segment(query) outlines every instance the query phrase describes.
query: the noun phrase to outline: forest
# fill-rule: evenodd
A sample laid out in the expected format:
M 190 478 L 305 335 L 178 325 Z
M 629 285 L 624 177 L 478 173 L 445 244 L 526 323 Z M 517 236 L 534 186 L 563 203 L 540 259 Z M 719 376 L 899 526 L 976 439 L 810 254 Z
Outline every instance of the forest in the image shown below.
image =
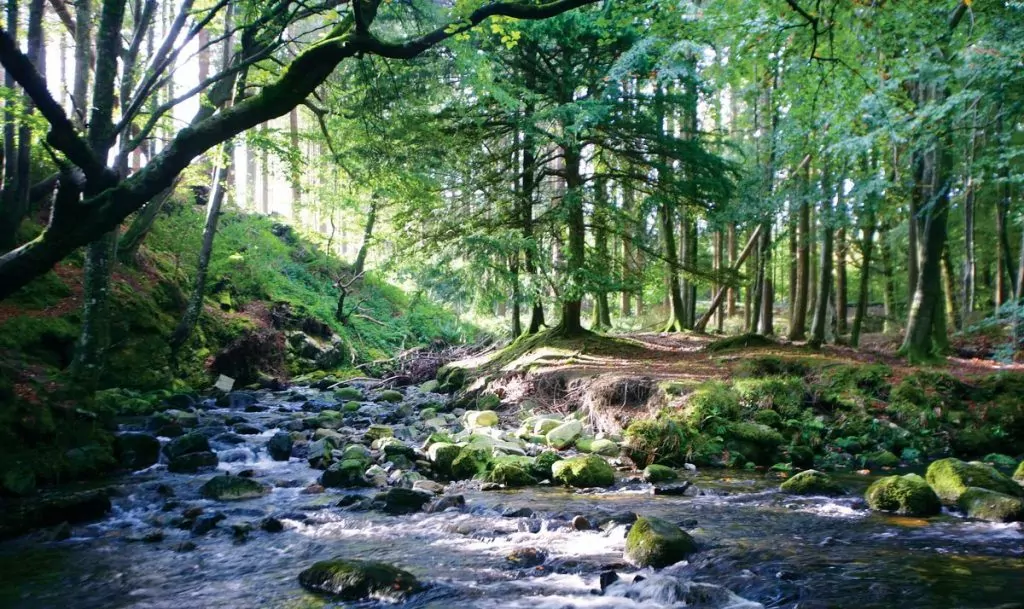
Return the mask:
M 1024 2 L 1007 0 L 5 0 L 0 21 L 0 531 L 0 607 L 278 607 L 565 608 L 1006 608 L 1018 606 L 1024 533 Z

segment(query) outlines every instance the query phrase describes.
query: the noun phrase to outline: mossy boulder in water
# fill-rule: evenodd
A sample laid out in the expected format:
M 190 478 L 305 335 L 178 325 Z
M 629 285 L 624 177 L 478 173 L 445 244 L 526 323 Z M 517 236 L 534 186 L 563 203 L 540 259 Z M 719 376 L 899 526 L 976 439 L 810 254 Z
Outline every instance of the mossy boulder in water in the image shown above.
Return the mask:
M 1022 461 L 1017 468 L 1013 476 L 1013 480 L 1017 482 L 1022 485 L 1024 485 L 1024 461 Z
M 378 394 L 378 399 L 381 401 L 393 403 L 401 402 L 404 397 L 402 393 L 396 390 L 384 390 Z
M 360 487 L 365 487 L 369 485 L 364 474 L 366 467 L 366 462 L 358 459 L 347 459 L 333 464 L 320 476 L 320 484 L 325 487 L 343 488 Z
M 977 487 L 971 487 L 961 494 L 958 505 L 969 517 L 992 522 L 1014 522 L 1024 520 L 1024 501 L 1019 498 Z
M 279 461 L 286 461 L 290 458 L 294 442 L 292 436 L 286 432 L 278 432 L 270 438 L 267 444 L 267 450 L 272 459 Z
M 552 478 L 552 466 L 562 459 L 555 451 L 548 450 L 541 453 L 534 458 L 533 464 L 530 469 L 531 475 L 538 480 L 548 480 Z
M 528 457 L 499 457 L 494 459 L 491 470 L 487 476 L 487 480 L 510 488 L 534 485 L 537 481 L 530 472 L 534 460 Z
M 365 433 L 364 437 L 366 440 L 371 442 L 385 437 L 393 437 L 394 433 L 392 429 L 385 425 L 375 425 L 370 426 Z
M 889 476 L 875 481 L 868 489 L 865 496 L 868 505 L 875 510 L 893 512 L 903 515 L 916 516 L 929 516 L 938 514 L 941 510 L 941 505 L 938 497 L 922 476 L 914 474 L 908 474 L 903 476 Z
M 466 424 L 469 428 L 492 427 L 497 426 L 499 422 L 499 418 L 496 412 L 492 410 L 485 410 L 481 411 L 470 411 L 466 413 L 465 418 Z
M 864 464 L 870 468 L 889 468 L 898 467 L 901 459 L 891 452 L 883 450 L 867 454 L 863 456 Z
M 975 487 L 986 489 L 1014 497 L 1024 497 L 1024 488 L 991 466 L 980 462 L 966 462 L 953 458 L 947 458 L 932 462 L 926 473 L 926 480 L 944 504 L 956 507 L 962 495 L 970 488 Z
M 408 514 L 417 512 L 423 509 L 423 506 L 433 498 L 433 494 L 429 492 L 397 487 L 391 488 L 377 497 L 384 502 L 384 506 L 383 511 L 388 514 L 397 515 Z
M 593 441 L 590 447 L 590 453 L 608 457 L 617 457 L 620 453 L 620 447 L 613 441 L 608 439 L 602 438 Z
M 251 479 L 238 476 L 226 475 L 218 475 L 206 482 L 200 489 L 201 495 L 207 498 L 222 501 L 241 500 L 259 497 L 269 492 L 269 488 L 261 483 Z
M 696 551 L 698 546 L 692 537 L 675 524 L 658 518 L 650 517 L 640 517 L 633 525 L 626 538 L 624 558 L 634 566 L 661 568 L 677 563 Z
M 141 470 L 154 464 L 159 460 L 160 444 L 156 437 L 143 433 L 125 433 L 117 436 L 115 443 L 115 452 L 122 467 L 129 470 Z
M 490 458 L 490 450 L 487 448 L 471 446 L 466 446 L 461 449 L 457 457 L 451 462 L 450 475 L 454 480 L 459 480 L 470 479 L 485 474 L 488 469 Z
M 755 463 L 761 465 L 769 465 L 775 462 L 779 446 L 783 444 L 784 439 L 779 432 L 764 424 L 744 422 L 732 423 L 727 432 L 727 447 L 733 452 L 739 453 Z
M 338 400 L 343 402 L 346 401 L 358 401 L 363 399 L 363 392 L 359 389 L 355 387 L 343 387 L 338 389 L 334 393 L 334 397 Z
M 445 476 L 450 476 L 452 472 L 452 464 L 461 452 L 462 448 L 452 443 L 444 442 L 435 442 L 428 447 L 427 454 L 429 461 L 434 464 L 434 467 L 437 472 Z
M 780 490 L 787 493 L 801 495 L 834 495 L 843 493 L 842 488 L 827 475 L 816 470 L 807 470 L 799 473 L 782 483 Z
M 167 457 L 172 459 L 176 457 L 191 453 L 211 451 L 208 439 L 203 435 L 196 433 L 191 433 L 176 438 L 170 442 L 164 447 L 163 452 Z
M 557 426 L 546 434 L 546 438 L 548 445 L 558 450 L 562 450 L 574 445 L 575 441 L 579 438 L 583 431 L 582 424 L 576 420 L 571 420 Z
M 339 600 L 349 601 L 376 600 L 399 602 L 424 588 L 412 574 L 384 563 L 336 558 L 331 560 L 318 562 L 301 572 L 298 579 L 300 584 L 308 590 L 331 595 Z
M 552 476 L 554 480 L 565 485 L 579 488 L 606 487 L 614 485 L 614 471 L 611 467 L 602 457 L 595 455 L 579 456 L 556 462 L 552 466 Z
M 678 478 L 678 473 L 673 469 L 666 466 L 655 464 L 651 464 L 644 469 L 642 475 L 644 480 L 651 483 L 656 483 L 673 481 Z

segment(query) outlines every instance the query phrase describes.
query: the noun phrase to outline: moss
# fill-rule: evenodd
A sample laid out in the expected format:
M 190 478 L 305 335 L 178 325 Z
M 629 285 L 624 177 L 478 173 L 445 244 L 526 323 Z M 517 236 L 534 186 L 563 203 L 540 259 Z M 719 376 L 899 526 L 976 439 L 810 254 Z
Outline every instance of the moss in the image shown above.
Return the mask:
M 1013 470 L 1017 465 L 1017 460 L 1009 456 L 996 453 L 990 453 L 981 459 L 982 462 L 1004 470 Z
M 697 551 L 697 544 L 692 537 L 673 523 L 658 518 L 648 517 L 640 517 L 632 526 L 626 538 L 624 556 L 627 561 L 638 567 L 662 568 L 677 563 Z
M 642 473 L 643 479 L 648 482 L 653 483 L 669 482 L 678 479 L 678 473 L 673 469 L 662 465 L 652 464 L 646 467 Z
M 724 420 L 735 420 L 740 415 L 740 406 L 739 397 L 728 384 L 718 381 L 710 381 L 703 384 L 688 397 L 685 407 L 685 417 L 690 424 L 699 429 L 709 429 Z
M 866 407 L 879 400 L 885 401 L 889 398 L 892 370 L 887 366 L 880 364 L 832 364 L 819 367 L 805 375 L 807 383 L 814 396 L 815 400 L 824 404 L 845 407 Z
M 733 372 L 735 378 L 759 378 L 769 376 L 779 376 L 802 377 L 808 374 L 812 368 L 803 359 L 773 356 L 755 356 L 753 357 L 745 357 L 738 363 Z
M 915 474 L 908 474 L 903 476 L 889 476 L 875 481 L 868 489 L 865 496 L 868 505 L 875 510 L 893 512 L 903 515 L 918 516 L 929 516 L 938 514 L 941 509 L 940 501 L 937 495 L 923 478 Z
M 675 413 L 663 412 L 656 419 L 633 421 L 625 432 L 624 452 L 635 464 L 642 467 L 655 462 L 666 465 L 681 466 L 688 462 L 700 465 L 709 463 L 713 457 L 721 452 L 723 446 L 719 438 L 709 433 L 702 433 L 685 420 L 678 418 Z
M 487 477 L 488 481 L 500 484 L 510 488 L 529 486 L 536 484 L 537 480 L 531 473 L 534 464 L 532 459 L 528 457 L 499 457 L 494 459 Z
M 832 495 L 841 494 L 843 490 L 830 476 L 816 470 L 807 470 L 799 473 L 782 483 L 780 490 L 787 493 L 799 495 Z
M 756 379 L 740 379 L 734 382 L 735 391 L 742 405 L 749 409 L 764 409 L 775 411 L 784 418 L 791 418 L 798 417 L 802 412 L 805 399 L 806 390 L 802 379 L 797 377 L 768 377 Z
M 552 479 L 565 485 L 581 488 L 606 487 L 614 485 L 614 471 L 602 457 L 595 455 L 586 455 L 555 462 L 552 467 Z
M 738 349 L 746 349 L 762 347 L 777 346 L 775 341 L 762 335 L 750 333 L 724 338 L 706 345 L 703 350 L 712 353 L 716 353 Z
M 969 517 L 992 522 L 1014 522 L 1024 520 L 1024 501 L 1020 498 L 977 487 L 969 487 L 960 497 L 957 503 L 958 507 Z
M 971 487 L 977 487 L 1016 497 L 1024 497 L 1024 488 L 992 467 L 981 462 L 966 462 L 953 458 L 946 458 L 934 462 L 927 468 L 926 479 L 944 504 L 955 506 L 963 494 Z
M 350 386 L 348 387 L 342 387 L 335 390 L 334 395 L 335 399 L 342 401 L 360 401 L 364 398 L 363 393 L 359 388 Z
M 872 468 L 891 468 L 898 467 L 901 459 L 891 452 L 883 450 L 863 455 L 862 460 L 865 466 Z
M 224 475 L 218 475 L 207 481 L 200 489 L 200 494 L 206 498 L 223 501 L 243 500 L 259 497 L 269 492 L 268 488 L 255 480 L 238 476 Z
M 400 402 L 405 398 L 401 392 L 394 390 L 384 390 L 378 394 L 378 399 L 382 401 L 386 402 L 395 403 Z
M 541 453 L 536 457 L 530 471 L 531 475 L 538 480 L 548 480 L 552 478 L 552 466 L 562 459 L 555 451 L 548 450 Z
M 1024 460 L 1018 466 L 1015 471 L 1013 475 L 1013 480 L 1023 485 L 1024 485 Z
M 749 460 L 759 465 L 769 465 L 775 462 L 779 446 L 784 443 L 784 439 L 779 432 L 767 426 L 758 423 L 738 422 L 728 426 L 726 446 L 729 450 L 734 451 L 746 456 Z
M 383 563 L 338 558 L 319 562 L 300 572 L 299 581 L 303 587 L 316 592 L 328 594 L 342 601 L 383 600 L 397 602 L 420 590 L 422 586 L 412 574 Z
M 488 448 L 467 446 L 462 448 L 451 464 L 450 471 L 451 478 L 454 480 L 461 480 L 474 478 L 483 476 L 488 472 L 490 461 L 490 451 Z

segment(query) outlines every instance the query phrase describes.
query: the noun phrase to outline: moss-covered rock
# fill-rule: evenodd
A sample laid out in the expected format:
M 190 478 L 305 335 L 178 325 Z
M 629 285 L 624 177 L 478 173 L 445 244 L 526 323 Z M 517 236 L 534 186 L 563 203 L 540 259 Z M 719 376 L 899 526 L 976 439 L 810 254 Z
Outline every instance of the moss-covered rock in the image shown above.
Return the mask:
M 155 437 L 144 433 L 125 433 L 117 436 L 115 444 L 115 452 L 122 467 L 132 471 L 146 468 L 156 463 L 159 459 L 160 443 Z
M 1006 470 L 1013 470 L 1017 465 L 1017 460 L 1007 455 L 996 453 L 990 453 L 984 457 L 981 461 L 992 466 Z
M 607 457 L 617 457 L 620 453 L 620 446 L 615 442 L 606 438 L 601 438 L 593 441 L 590 446 L 590 451 L 591 453 Z
M 1024 485 L 1024 461 L 1022 461 L 1016 469 L 1012 479 L 1022 485 Z
M 487 480 L 510 488 L 530 486 L 536 484 L 537 480 L 531 473 L 533 459 L 526 457 L 499 457 L 494 459 L 490 471 L 487 476 Z
M 163 452 L 167 457 L 172 459 L 176 457 L 191 453 L 211 451 L 208 439 L 203 435 L 196 433 L 181 436 L 172 440 L 164 447 Z
M 876 452 L 870 453 L 863 456 L 863 461 L 866 466 L 870 468 L 891 468 L 898 467 L 901 459 L 891 452 L 886 450 Z
M 365 439 L 370 442 L 386 437 L 393 437 L 394 433 L 390 426 L 384 425 L 379 425 L 375 424 L 370 426 L 364 434 Z
M 342 406 L 342 410 L 349 413 L 358 411 L 362 406 L 361 402 L 352 400 L 345 402 Z
M 645 481 L 652 483 L 670 482 L 678 479 L 678 473 L 673 469 L 666 466 L 655 464 L 650 464 L 642 471 L 642 476 Z
M 780 490 L 787 493 L 801 495 L 833 495 L 842 494 L 843 490 L 830 476 L 816 470 L 807 470 L 799 473 L 782 483 Z
M 378 600 L 383 601 L 400 602 L 424 588 L 412 574 L 387 564 L 357 560 L 347 560 L 339 557 L 331 560 L 318 562 L 299 573 L 299 583 L 305 588 L 315 592 L 327 594 L 344 601 Z
M 578 421 L 574 419 L 561 424 L 549 431 L 546 435 L 547 444 L 553 448 L 559 450 L 563 450 L 573 445 L 583 432 L 582 424 Z
M 214 468 L 218 465 L 219 460 L 216 454 L 211 451 L 204 451 L 202 452 L 195 452 L 171 458 L 168 462 L 168 471 L 175 473 L 196 473 L 200 470 Z
M 396 390 L 383 390 L 378 395 L 378 400 L 386 402 L 393 403 L 401 402 L 404 398 L 402 393 Z
M 903 515 L 916 516 L 929 516 L 938 514 L 941 510 L 941 505 L 938 497 L 922 476 L 914 474 L 908 474 L 903 476 L 889 476 L 875 481 L 868 489 L 865 496 L 868 505 L 874 510 L 892 512 Z
M 545 435 L 563 423 L 561 419 L 546 417 L 541 417 L 533 420 L 532 431 L 534 435 Z
M 437 472 L 447 477 L 452 476 L 452 464 L 459 455 L 462 449 L 457 445 L 446 442 L 435 442 L 428 447 L 427 453 L 429 461 L 434 464 L 434 467 Z
M 469 479 L 484 475 L 487 471 L 489 466 L 491 451 L 487 448 L 475 446 L 466 446 L 461 449 L 458 455 L 452 462 L 450 475 L 453 480 L 460 480 Z
M 344 387 L 337 389 L 334 393 L 335 398 L 339 401 L 343 402 L 348 401 L 359 401 L 363 400 L 363 394 L 362 390 L 356 387 L 350 387 Z
M 439 382 L 435 379 L 426 381 L 419 386 L 419 390 L 424 393 L 430 393 L 437 392 L 439 388 Z
M 483 411 L 492 410 L 499 408 L 502 400 L 496 394 L 490 393 L 489 393 L 478 396 L 476 404 L 476 408 Z
M 614 471 L 611 467 L 602 457 L 595 455 L 586 455 L 555 462 L 552 466 L 552 479 L 565 485 L 579 488 L 606 487 L 614 485 Z
M 953 458 L 947 458 L 932 462 L 926 473 L 926 480 L 945 505 L 956 506 L 961 496 L 969 487 L 977 487 L 1016 497 L 1024 497 L 1024 489 L 1010 478 L 1001 473 L 991 466 L 978 462 L 966 462 Z
M 255 480 L 238 476 L 226 475 L 218 475 L 207 481 L 200 489 L 200 494 L 205 498 L 221 501 L 229 501 L 249 499 L 259 497 L 269 492 L 269 488 Z
M 366 467 L 366 462 L 358 459 L 346 459 L 333 464 L 324 471 L 320 478 L 320 484 L 325 487 L 342 488 L 365 487 L 370 486 L 364 475 Z
M 677 563 L 697 551 L 697 544 L 692 537 L 675 524 L 658 518 L 650 517 L 640 517 L 632 526 L 626 538 L 624 558 L 637 567 L 646 567 L 661 568 Z
M 536 480 L 548 480 L 552 478 L 552 466 L 562 459 L 555 451 L 548 450 L 541 453 L 534 458 L 533 464 L 530 469 L 530 473 Z
M 499 419 L 497 413 L 492 410 L 484 410 L 482 411 L 470 411 L 466 413 L 465 418 L 467 427 L 472 428 L 493 427 L 498 425 Z
M 777 461 L 778 447 L 783 444 L 784 439 L 780 433 L 768 426 L 756 423 L 742 422 L 737 422 L 730 425 L 727 432 L 727 440 L 726 445 L 729 450 L 743 455 L 748 460 L 760 465 L 770 465 Z
M 982 488 L 970 487 L 959 496 L 958 507 L 972 518 L 994 522 L 1014 522 L 1024 520 L 1024 503 L 1022 499 Z

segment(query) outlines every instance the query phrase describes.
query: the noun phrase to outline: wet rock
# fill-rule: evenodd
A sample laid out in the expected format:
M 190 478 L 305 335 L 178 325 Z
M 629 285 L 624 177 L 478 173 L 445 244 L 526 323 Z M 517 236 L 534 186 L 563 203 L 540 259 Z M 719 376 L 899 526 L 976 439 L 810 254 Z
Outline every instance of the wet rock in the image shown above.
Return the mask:
M 236 448 L 219 453 L 218 457 L 221 462 L 228 463 L 243 463 L 248 461 L 254 457 L 254 454 L 252 450 L 247 448 Z
M 364 398 L 362 390 L 356 387 L 343 387 L 338 389 L 334 392 L 334 396 L 339 402 L 352 401 L 360 401 Z
M 595 454 L 607 457 L 617 457 L 620 453 L 620 448 L 618 444 L 611 440 L 603 438 L 594 440 L 591 444 L 589 451 Z
M 552 466 L 557 462 L 563 459 L 554 451 L 549 450 L 541 453 L 534 458 L 534 462 L 530 469 L 530 474 L 539 481 L 548 480 L 552 479 Z
M 445 487 L 444 485 L 434 481 L 424 479 L 414 481 L 412 485 L 412 490 L 427 492 L 438 495 L 443 494 Z
M 209 442 L 206 436 L 196 433 L 190 433 L 174 439 L 167 444 L 163 450 L 164 454 L 170 459 L 192 453 L 207 452 L 211 450 Z
M 162 542 L 165 538 L 165 533 L 159 529 L 150 529 L 152 530 L 144 531 L 135 535 L 126 537 L 126 540 L 131 542 L 152 543 L 157 543 Z
M 195 543 L 191 541 L 185 541 L 175 546 L 174 551 L 180 553 L 184 553 L 193 551 L 198 548 Z
M 925 478 L 944 505 L 957 506 L 961 496 L 972 486 L 1019 498 L 1024 498 L 1024 488 L 991 466 L 980 462 L 965 462 L 950 457 L 933 462 L 928 468 Z
M 521 507 L 519 508 L 507 508 L 500 514 L 504 517 L 511 518 L 528 518 L 533 517 L 534 511 L 528 507 Z
M 678 473 L 673 469 L 662 465 L 654 464 L 650 464 L 642 471 L 642 476 L 645 481 L 652 483 L 657 483 L 673 481 L 678 478 Z
M 875 481 L 868 489 L 865 495 L 866 500 L 871 509 L 882 511 L 894 512 L 898 514 L 914 516 L 929 516 L 938 514 L 941 510 L 940 501 L 936 494 L 921 475 L 909 474 L 903 476 L 889 476 Z
M 218 400 L 218 403 L 223 405 L 233 410 L 238 410 L 243 409 L 248 406 L 255 405 L 257 401 L 257 397 L 254 393 L 247 391 L 232 391 L 225 396 L 222 400 Z
M 256 435 L 261 434 L 263 430 L 258 426 L 246 423 L 234 425 L 233 431 L 241 435 Z
M 464 480 L 484 475 L 487 471 L 490 459 L 490 451 L 484 448 L 466 446 L 460 450 L 459 454 L 452 462 L 450 469 L 450 475 L 453 480 Z
M 599 583 L 602 595 L 607 588 L 620 579 L 617 573 L 613 571 L 603 571 L 599 577 Z
M 134 471 L 146 468 L 154 464 L 159 460 L 160 448 L 160 443 L 154 436 L 143 433 L 124 433 L 117 436 L 115 442 L 115 454 L 121 466 L 126 469 Z
M 1024 485 L 1024 461 L 1022 461 L 1016 469 L 1012 479 L 1022 485 Z
M 200 489 L 200 494 L 206 498 L 221 501 L 232 501 L 249 499 L 259 497 L 269 492 L 269 488 L 263 484 L 249 478 L 227 475 L 218 475 L 207 481 Z
M 595 455 L 579 456 L 556 462 L 552 467 L 552 474 L 553 480 L 565 485 L 579 488 L 602 487 L 607 487 L 614 484 L 614 471 L 602 457 Z
M 1020 498 L 978 487 L 970 487 L 959 496 L 958 505 L 969 517 L 992 522 L 1016 522 L 1024 520 L 1024 502 Z
M 360 460 L 349 459 L 332 464 L 322 475 L 319 483 L 325 487 L 338 488 L 342 488 L 365 487 L 370 485 L 364 476 L 365 463 Z
M 192 535 L 199 536 L 207 534 L 215 528 L 218 523 L 226 519 L 225 515 L 219 512 L 211 514 L 202 514 L 196 518 L 191 528 Z
M 648 517 L 641 517 L 633 525 L 626 538 L 624 558 L 634 566 L 660 568 L 679 562 L 697 550 L 697 545 L 694 539 L 675 524 L 658 518 Z
M 312 591 L 332 595 L 339 600 L 354 601 L 374 599 L 400 602 L 424 588 L 411 573 L 383 563 L 336 558 L 331 560 L 318 562 L 301 572 L 298 579 L 302 587 Z
M 432 502 L 426 506 L 425 511 L 429 513 L 433 513 L 442 512 L 448 509 L 453 508 L 461 510 L 466 506 L 465 498 L 461 495 L 451 495 L 442 497 Z
M 394 433 L 391 427 L 384 425 L 375 425 L 370 425 L 364 435 L 364 439 L 369 442 L 372 442 L 381 438 L 388 437 L 393 437 Z
M 382 499 L 384 503 L 383 511 L 389 514 L 398 515 L 414 513 L 422 510 L 424 505 L 432 499 L 432 494 L 426 492 L 403 488 L 391 488 L 387 492 L 383 493 L 383 497 L 379 496 L 374 501 Z
M 218 444 L 235 445 L 246 443 L 246 439 L 241 435 L 231 432 L 227 432 L 214 436 L 212 439 L 213 442 Z
M 325 492 L 325 487 L 320 484 L 311 484 L 305 488 L 300 492 L 303 494 L 320 494 Z
M 50 535 L 50 540 L 52 541 L 59 542 L 72 538 L 72 529 L 70 523 L 66 522 L 63 522 L 52 531 Z
M 283 523 L 278 518 L 272 517 L 268 517 L 261 520 L 259 525 L 261 530 L 270 533 L 275 533 L 282 532 L 284 528 Z
M 391 389 L 382 391 L 378 394 L 377 399 L 384 402 L 395 403 L 401 402 L 404 398 L 403 394 L 396 390 L 389 390 Z
M 388 471 L 378 465 L 372 466 L 364 472 L 364 476 L 367 481 L 369 486 L 383 488 L 388 486 L 389 478 Z
M 493 459 L 491 470 L 488 474 L 487 480 L 510 488 L 529 486 L 536 484 L 537 480 L 530 474 L 530 468 L 533 460 L 527 457 L 506 456 Z
M 366 498 L 362 495 L 354 494 L 345 494 L 335 505 L 342 508 L 348 507 L 361 502 Z
M 795 475 L 781 484 L 780 490 L 789 494 L 804 495 L 838 495 L 843 493 L 842 487 L 826 474 L 815 470 L 805 470 Z
M 587 531 L 593 529 L 590 522 L 585 516 L 577 515 L 572 518 L 571 525 L 572 529 L 578 531 Z
M 219 462 L 217 455 L 210 451 L 206 451 L 186 454 L 178 457 L 171 458 L 168 463 L 168 471 L 175 473 L 196 473 L 202 469 L 211 469 L 216 467 Z
M 465 420 L 467 428 L 481 428 L 494 427 L 498 425 L 499 421 L 497 413 L 492 410 L 484 410 L 482 411 L 468 411 L 465 415 Z
M 197 402 L 192 395 L 180 393 L 178 394 L 174 394 L 164 398 L 163 402 L 171 409 L 183 410 L 187 410 L 197 407 Z
M 397 438 L 390 437 L 388 438 L 383 438 L 374 442 L 374 446 L 377 450 L 381 450 L 385 454 L 386 458 L 392 459 L 397 456 L 402 456 L 408 459 L 415 458 L 415 450 Z
M 671 485 L 665 485 L 655 486 L 652 493 L 656 495 L 673 496 L 682 496 L 687 494 L 692 487 L 691 481 L 686 481 L 681 484 Z
M 547 556 L 545 552 L 537 548 L 528 547 L 526 548 L 519 548 L 514 550 L 507 555 L 506 560 L 516 567 L 523 568 L 532 568 L 541 565 L 547 560 Z
M 267 451 L 271 458 L 277 461 L 286 461 L 290 458 L 294 442 L 291 434 L 284 432 L 276 432 L 270 439 L 267 444 Z
M 550 431 L 546 435 L 547 444 L 552 447 L 558 450 L 562 450 L 574 445 L 578 437 L 582 434 L 583 430 L 582 424 L 576 420 L 571 420 L 561 424 Z

